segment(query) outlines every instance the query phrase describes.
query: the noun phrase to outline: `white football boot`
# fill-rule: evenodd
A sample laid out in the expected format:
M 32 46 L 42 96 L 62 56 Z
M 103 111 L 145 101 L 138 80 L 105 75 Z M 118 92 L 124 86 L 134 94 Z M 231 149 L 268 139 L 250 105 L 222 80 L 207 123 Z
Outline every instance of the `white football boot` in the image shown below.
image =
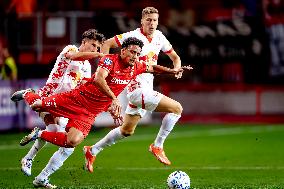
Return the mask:
M 40 180 L 36 177 L 34 181 L 33 182 L 34 187 L 39 188 L 37 187 L 41 187 L 51 189 L 57 188 L 57 186 L 55 185 L 50 184 L 48 179 Z
M 12 94 L 11 99 L 13 102 L 17 102 L 23 100 L 24 98 L 25 93 L 30 92 L 34 92 L 32 93 L 36 92 L 32 89 L 30 88 L 22 90 L 19 91 L 16 91 L 16 92 Z
M 21 171 L 27 176 L 31 176 L 32 161 L 32 159 L 28 159 L 24 158 L 21 160 Z

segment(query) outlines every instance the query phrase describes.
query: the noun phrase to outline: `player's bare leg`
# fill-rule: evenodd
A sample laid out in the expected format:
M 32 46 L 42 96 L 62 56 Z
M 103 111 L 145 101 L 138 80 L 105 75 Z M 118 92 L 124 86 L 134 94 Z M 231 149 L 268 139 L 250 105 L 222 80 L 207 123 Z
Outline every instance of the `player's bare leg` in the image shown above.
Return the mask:
M 178 115 L 182 115 L 181 114 L 183 110 L 183 109 L 180 103 L 164 95 L 160 101 L 158 105 L 155 110 L 155 112 L 164 112 L 173 113 Z
M 153 153 L 160 162 L 166 165 L 170 165 L 171 163 L 168 159 L 163 149 L 163 145 L 165 140 L 174 127 L 174 126 L 181 116 L 182 111 L 182 107 L 180 103 L 166 96 L 163 96 L 155 110 L 157 112 L 167 112 L 166 116 L 163 118 L 161 127 L 155 140 L 153 144 L 150 145 L 149 150 L 149 151 Z
M 138 123 L 141 119 L 141 116 L 139 115 L 134 115 L 126 114 L 124 118 L 124 121 L 121 127 L 121 129 L 122 135 L 126 136 L 126 137 L 134 134 L 134 132 Z
M 126 114 L 124 118 L 124 122 L 123 122 L 122 126 L 116 128 L 111 130 L 108 134 L 94 145 L 92 146 L 84 146 L 84 150 L 85 156 L 86 167 L 89 172 L 93 172 L 93 164 L 98 153 L 102 151 L 105 147 L 110 146 L 114 144 L 118 141 L 133 134 L 136 127 L 141 118 L 139 115 L 130 115 Z
M 84 136 L 82 132 L 79 130 L 73 127 L 71 127 L 68 132 L 67 135 L 67 146 L 72 147 L 74 147 L 78 145 L 84 140 Z

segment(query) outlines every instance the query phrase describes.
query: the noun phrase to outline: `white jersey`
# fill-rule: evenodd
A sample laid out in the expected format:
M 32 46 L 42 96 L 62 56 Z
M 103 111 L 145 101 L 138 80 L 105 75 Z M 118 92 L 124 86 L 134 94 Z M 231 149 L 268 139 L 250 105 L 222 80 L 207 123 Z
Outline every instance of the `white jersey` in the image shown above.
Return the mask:
M 143 48 L 142 49 L 140 60 L 145 61 L 149 64 L 152 65 L 157 65 L 157 61 L 158 57 L 160 51 L 163 51 L 165 53 L 170 53 L 172 50 L 172 46 L 170 43 L 162 33 L 158 30 L 155 31 L 152 39 L 147 38 L 143 33 L 143 32 L 140 28 L 136 28 L 138 29 L 118 35 L 115 36 L 116 43 L 120 46 L 126 38 L 133 37 L 140 39 L 144 44 Z M 144 73 L 137 76 L 136 79 L 130 82 L 127 88 L 127 92 L 129 93 L 133 91 L 138 88 L 147 88 L 153 90 L 153 82 L 154 76 L 150 73 Z
M 65 57 L 66 53 L 71 52 L 78 52 L 78 48 L 76 46 L 72 45 L 67 45 L 59 55 L 57 58 L 56 62 L 50 74 L 45 86 L 39 90 L 39 95 L 42 97 L 46 97 L 52 94 L 55 94 L 72 90 L 73 89 L 78 85 L 79 85 L 84 78 L 90 78 L 91 76 L 91 66 L 89 62 L 90 61 L 84 60 L 86 61 L 75 61 L 68 59 Z

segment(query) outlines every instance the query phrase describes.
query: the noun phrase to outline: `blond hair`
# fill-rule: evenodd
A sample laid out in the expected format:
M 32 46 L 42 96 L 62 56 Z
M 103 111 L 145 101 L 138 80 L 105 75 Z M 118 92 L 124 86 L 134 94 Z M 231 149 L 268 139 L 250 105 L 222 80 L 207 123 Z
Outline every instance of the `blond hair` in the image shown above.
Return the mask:
M 147 7 L 143 9 L 142 12 L 142 18 L 146 15 L 155 13 L 159 14 L 157 9 L 153 7 Z

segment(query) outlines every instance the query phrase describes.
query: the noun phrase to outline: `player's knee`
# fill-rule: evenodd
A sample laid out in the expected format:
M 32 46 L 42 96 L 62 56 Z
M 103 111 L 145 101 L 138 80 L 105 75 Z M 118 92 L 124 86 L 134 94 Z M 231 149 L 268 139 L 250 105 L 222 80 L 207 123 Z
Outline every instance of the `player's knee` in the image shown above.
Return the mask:
M 76 147 L 79 143 L 78 141 L 74 140 L 69 140 L 71 141 L 67 141 L 66 146 L 67 147 L 72 148 Z
M 178 115 L 181 115 L 183 110 L 183 109 L 182 105 L 178 102 L 177 102 L 174 107 L 173 110 L 172 114 L 173 113 L 174 113 Z
M 121 132 L 122 135 L 126 137 L 130 136 L 134 134 L 134 130 L 130 129 L 122 129 Z
M 74 137 L 70 139 L 67 139 L 67 145 L 65 146 L 70 147 L 75 147 L 81 143 L 84 138 L 80 137 Z

